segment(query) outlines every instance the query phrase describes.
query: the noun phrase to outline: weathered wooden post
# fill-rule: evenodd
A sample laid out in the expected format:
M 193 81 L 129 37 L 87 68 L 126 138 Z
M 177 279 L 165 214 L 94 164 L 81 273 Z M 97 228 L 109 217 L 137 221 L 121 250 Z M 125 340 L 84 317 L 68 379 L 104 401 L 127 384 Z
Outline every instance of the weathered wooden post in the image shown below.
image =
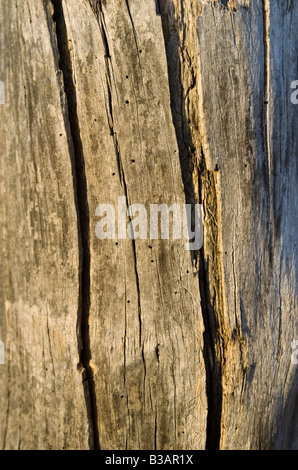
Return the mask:
M 295 348 L 298 337 L 297 302 L 298 161 L 297 112 L 298 2 L 294 0 L 102 0 L 47 0 L 10 2 L 2 0 L 0 12 L 0 123 L 1 156 L 0 213 L 1 218 L 0 339 L 6 348 L 5 363 L 0 365 L 0 442 L 3 449 L 279 449 L 298 449 L 298 375 Z M 129 237 L 124 228 L 137 213 L 126 212 L 133 203 L 148 210 L 151 204 L 182 207 L 184 203 L 203 206 L 203 247 L 194 251 L 186 250 L 184 239 Z M 100 239 L 95 229 L 103 213 L 96 209 L 102 204 L 115 208 L 115 226 L 125 231 Z M 124 201 L 124 216 L 119 218 L 118 202 Z

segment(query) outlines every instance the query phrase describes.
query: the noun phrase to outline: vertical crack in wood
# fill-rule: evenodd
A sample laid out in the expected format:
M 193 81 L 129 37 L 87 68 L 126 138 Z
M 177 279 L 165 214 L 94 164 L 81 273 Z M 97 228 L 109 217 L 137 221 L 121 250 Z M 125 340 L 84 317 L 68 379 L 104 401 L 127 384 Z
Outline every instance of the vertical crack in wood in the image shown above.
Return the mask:
M 129 207 L 130 203 L 127 184 L 121 156 L 121 152 L 114 119 L 112 86 L 113 82 L 113 66 L 111 61 L 111 57 L 109 43 L 106 28 L 105 18 L 103 8 L 103 4 L 101 0 L 89 0 L 89 3 L 96 18 L 104 47 L 105 59 L 106 88 L 107 92 L 105 107 L 110 130 L 110 134 L 113 140 L 120 183 L 124 191 L 127 212 L 129 221 L 133 222 L 129 211 Z M 140 346 L 144 373 L 144 384 L 146 379 L 146 364 L 142 328 L 141 294 L 138 267 L 136 243 L 134 237 L 131 237 L 131 242 L 133 255 L 135 278 L 137 295 L 139 330 L 139 348 Z M 135 44 L 137 49 L 138 61 L 140 66 L 139 50 L 138 46 L 136 33 L 128 2 L 129 1 L 125 0 L 125 2 L 132 28 Z M 124 359 L 124 383 L 126 387 L 126 356 L 127 326 L 126 309 L 125 311 L 125 326 L 124 349 L 125 354 Z M 129 409 L 128 394 L 127 395 L 127 407 L 129 415 Z
M 132 248 L 133 254 L 136 283 L 137 293 L 138 308 L 139 330 L 139 347 L 142 348 L 142 355 L 144 371 L 144 376 L 146 376 L 146 367 L 144 355 L 144 347 L 142 339 L 142 322 L 141 299 L 141 295 L 139 277 L 137 263 L 137 254 L 135 241 L 134 237 L 131 237 Z M 131 216 L 129 212 L 129 204 L 128 191 L 124 173 L 121 161 L 121 157 L 119 152 L 118 158 L 120 163 L 122 179 L 125 196 L 128 218 L 130 222 L 130 227 L 132 227 L 132 220 Z
M 89 3 L 96 17 L 101 35 L 105 52 L 105 56 L 107 92 L 108 96 L 106 107 L 106 111 L 110 129 L 110 134 L 113 139 L 117 164 L 118 172 L 121 184 L 124 190 L 128 217 L 131 223 L 132 220 L 128 210 L 129 208 L 129 201 L 128 190 L 126 182 L 125 175 L 121 159 L 121 153 L 114 121 L 112 86 L 112 73 L 113 71 L 111 63 L 111 58 L 108 40 L 105 26 L 104 13 L 102 7 L 102 2 L 99 0 L 89 0 Z M 139 331 L 139 345 L 142 350 L 142 354 L 144 366 L 144 374 L 146 371 L 146 366 L 144 358 L 144 352 L 142 342 L 142 324 L 141 309 L 140 286 L 137 262 L 137 256 L 135 240 L 132 236 L 131 240 L 133 253 L 135 273 L 137 293 L 138 303 Z M 128 13 L 132 26 L 134 38 L 137 49 L 138 57 L 139 54 L 136 34 L 128 2 L 129 1 L 125 0 Z
M 129 18 L 129 19 L 131 23 L 132 30 L 135 44 L 138 58 L 139 64 L 140 66 L 140 61 L 139 48 L 137 36 L 133 20 L 130 8 L 129 1 L 127 0 L 125 0 L 125 2 Z
M 64 79 L 60 81 L 60 86 L 64 86 L 61 94 L 65 94 L 65 112 L 66 128 L 68 132 L 68 141 L 72 164 L 75 198 L 78 220 L 80 268 L 79 277 L 79 301 L 77 327 L 78 349 L 80 362 L 77 369 L 83 371 L 83 382 L 89 425 L 89 443 L 90 449 L 98 450 L 100 448 L 98 418 L 94 377 L 92 366 L 89 325 L 90 309 L 90 246 L 89 223 L 89 211 L 87 195 L 87 185 L 82 141 L 81 141 L 79 121 L 77 111 L 77 101 L 71 54 L 64 15 L 62 0 L 51 0 L 53 15 L 52 19 L 53 23 L 50 27 L 51 36 L 56 33 L 54 55 L 58 55 L 58 66 Z M 56 31 L 53 30 L 56 23 Z
M 270 82 L 271 78 L 270 73 L 270 0 L 263 0 L 263 9 L 264 49 L 264 88 L 265 120 L 265 132 L 266 148 L 268 167 L 268 173 L 269 191 L 271 196 L 271 160 L 270 137 Z
M 197 267 L 199 274 L 198 287 L 200 291 L 202 313 L 204 324 L 204 357 L 206 372 L 206 391 L 208 408 L 207 412 L 206 435 L 206 449 L 213 450 L 218 450 L 220 446 L 222 403 L 222 366 L 224 355 L 224 348 L 223 341 L 220 337 L 223 327 L 218 323 L 223 308 L 222 263 L 220 251 L 218 193 L 218 188 L 216 176 L 218 168 L 213 171 L 208 169 L 202 141 L 198 147 L 198 141 L 203 140 L 200 135 L 199 123 L 194 122 L 190 110 L 190 93 L 198 83 L 200 71 L 195 69 L 186 44 L 186 30 L 184 4 L 181 0 L 179 25 L 177 18 L 173 19 L 175 9 L 171 7 L 172 3 L 168 0 L 159 0 L 162 24 L 166 46 L 172 115 L 178 145 L 182 177 L 185 193 L 186 203 L 191 204 L 199 203 L 204 205 L 204 235 L 212 246 L 211 255 L 205 252 L 205 244 L 199 252 L 191 251 L 192 261 Z M 175 42 L 171 37 L 173 28 L 177 37 Z M 219 293 L 216 298 L 211 293 L 212 288 Z M 188 74 L 187 79 L 183 76 L 183 72 Z M 194 185 L 194 178 L 198 179 Z
M 218 169 L 214 171 L 208 170 L 203 148 L 201 148 L 201 155 L 198 160 L 199 198 L 199 202 L 203 204 L 205 225 L 204 232 L 207 239 L 202 247 L 199 259 L 199 281 L 201 300 L 202 313 L 205 327 L 204 338 L 204 355 L 206 371 L 206 386 L 208 406 L 207 423 L 206 450 L 219 450 L 220 446 L 222 403 L 222 384 L 223 342 L 222 325 L 219 324 L 220 313 L 223 308 L 221 277 L 220 272 L 222 268 L 220 259 L 219 236 L 219 223 L 218 206 L 216 182 L 216 173 Z M 205 244 L 209 242 L 208 256 L 205 251 Z
M 270 110 L 271 105 L 270 100 L 271 76 L 271 69 L 270 65 L 271 57 L 270 23 L 270 17 L 271 13 L 270 8 L 270 0 L 263 0 L 263 32 L 264 54 L 264 105 L 265 107 L 263 115 L 264 123 L 264 152 L 267 158 L 268 184 L 268 204 L 269 208 L 268 213 L 268 222 L 269 230 L 268 232 L 270 252 L 270 262 L 273 263 L 273 255 L 275 232 L 272 228 L 277 226 L 276 225 L 274 214 L 275 209 L 273 187 L 274 183 L 274 179 L 272 179 L 272 169 L 270 137 L 271 133 L 270 124 L 271 115 Z

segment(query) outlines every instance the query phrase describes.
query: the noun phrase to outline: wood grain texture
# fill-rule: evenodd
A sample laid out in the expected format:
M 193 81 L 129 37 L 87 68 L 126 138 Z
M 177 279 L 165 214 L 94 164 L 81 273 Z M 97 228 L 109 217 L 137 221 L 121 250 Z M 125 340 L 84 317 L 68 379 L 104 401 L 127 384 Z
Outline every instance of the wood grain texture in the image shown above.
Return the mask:
M 163 8 L 164 26 L 169 61 L 173 68 L 180 67 L 181 89 L 173 79 L 172 92 L 176 100 L 184 102 L 184 115 L 180 118 L 193 153 L 193 190 L 202 200 L 205 207 L 203 265 L 203 279 L 208 291 L 206 297 L 206 315 L 209 319 L 212 359 L 209 370 L 212 382 L 211 403 L 221 399 L 221 405 L 212 410 L 213 426 L 211 440 L 222 449 L 297 448 L 297 429 L 294 424 L 297 406 L 297 367 L 291 363 L 291 344 L 297 335 L 297 252 L 295 229 L 297 222 L 295 207 L 297 203 L 297 137 L 293 131 L 298 112 L 290 100 L 290 85 L 297 73 L 297 27 L 298 12 L 296 2 L 233 2 L 206 2 L 200 7 L 191 2 L 166 2 L 161 2 Z
M 85 1 L 76 2 L 76 6 L 65 1 L 66 22 L 72 53 L 77 96 L 78 112 L 84 154 L 90 222 L 91 291 L 90 308 L 90 337 L 98 413 L 100 443 L 101 449 L 179 449 L 204 448 L 206 423 L 205 369 L 203 357 L 203 324 L 200 309 L 199 287 L 191 262 L 190 252 L 185 251 L 183 241 L 155 240 L 98 240 L 95 235 L 96 218 L 95 211 L 98 204 L 108 203 L 117 209 L 118 196 L 125 196 L 128 205 L 135 203 L 143 204 L 149 210 L 150 204 L 184 204 L 185 200 L 174 128 L 171 119 L 166 60 L 160 19 L 155 13 L 154 2 L 145 1 L 130 3 L 108 2 L 93 8 Z
M 291 343 L 298 338 L 297 307 L 297 150 L 297 107 L 291 101 L 291 83 L 297 79 L 298 5 L 296 0 L 69 0 L 1 1 L 0 77 L 5 87 L 5 104 L 1 104 L 1 213 L 0 338 L 6 344 L 6 365 L 0 365 L 0 443 L 6 449 L 201 449 L 298 449 L 298 368 L 291 361 Z M 115 239 L 98 240 L 96 208 L 102 203 L 114 206 L 117 228 L 119 196 L 126 210 L 133 203 L 143 204 L 149 213 L 150 204 L 200 203 L 204 210 L 204 245 L 194 253 L 184 249 L 185 240 L 123 239 L 117 232 Z
M 0 18 L 1 26 L 1 76 L 5 85 L 5 104 L 1 106 L 1 335 L 6 347 L 6 364 L 0 366 L 1 381 L 0 386 L 0 435 L 1 449 L 37 449 L 88 448 L 88 423 L 81 375 L 76 368 L 79 361 L 76 327 L 78 314 L 79 282 L 79 266 L 78 233 L 71 160 L 68 142 L 69 138 L 63 98 L 61 74 L 58 70 L 43 2 L 1 2 Z

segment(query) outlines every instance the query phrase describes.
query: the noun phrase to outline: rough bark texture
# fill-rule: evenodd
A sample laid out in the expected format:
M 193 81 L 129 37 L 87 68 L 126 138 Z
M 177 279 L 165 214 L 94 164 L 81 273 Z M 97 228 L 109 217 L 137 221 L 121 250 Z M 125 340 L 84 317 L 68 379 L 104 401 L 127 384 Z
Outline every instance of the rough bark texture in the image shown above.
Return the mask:
M 297 175 L 297 107 L 291 103 L 291 82 L 298 79 L 298 2 L 294 0 L 203 0 L 1 0 L 0 77 L 5 86 L 5 103 L 1 105 L 1 215 L 0 338 L 6 345 L 5 365 L 0 365 L 0 440 L 2 449 L 298 449 L 298 367 L 291 362 L 291 343 L 298 338 L 297 307 Z M 183 240 L 98 240 L 95 234 L 97 205 L 107 203 L 117 208 L 119 195 L 124 197 L 125 204 L 201 203 L 204 210 L 204 246 L 199 252 L 186 252 Z

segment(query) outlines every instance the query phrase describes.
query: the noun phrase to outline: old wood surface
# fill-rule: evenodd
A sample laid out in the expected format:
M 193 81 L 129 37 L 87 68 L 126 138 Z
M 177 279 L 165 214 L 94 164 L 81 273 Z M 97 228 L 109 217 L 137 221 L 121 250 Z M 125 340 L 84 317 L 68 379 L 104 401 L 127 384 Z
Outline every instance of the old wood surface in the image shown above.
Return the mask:
M 175 0 L 0 0 L 0 78 L 5 88 L 5 103 L 0 105 L 1 127 L 1 213 L 0 339 L 5 345 L 5 364 L 0 366 L 0 440 L 2 449 L 250 449 L 298 449 L 298 369 L 291 359 L 291 343 L 298 338 L 297 305 L 297 175 L 298 142 L 296 129 L 298 107 L 291 102 L 291 83 L 298 78 L 298 2 L 294 0 L 179 1 Z M 204 248 L 195 252 L 185 251 L 185 240 L 98 239 L 95 234 L 97 205 L 107 203 L 117 208 L 119 196 L 129 205 L 202 203 L 204 219 Z
M 1 446 L 6 449 L 55 448 L 69 447 L 76 448 L 88 448 L 88 423 L 81 377 L 77 369 L 78 359 L 78 347 L 76 331 L 79 293 L 79 245 L 71 162 L 68 138 L 66 111 L 61 94 L 61 77 L 52 48 L 43 2 L 3 2 L 1 4 L 1 73 L 5 87 L 5 103 L 1 107 L 1 337 L 6 346 L 6 364 L 0 366 L 1 382 Z

